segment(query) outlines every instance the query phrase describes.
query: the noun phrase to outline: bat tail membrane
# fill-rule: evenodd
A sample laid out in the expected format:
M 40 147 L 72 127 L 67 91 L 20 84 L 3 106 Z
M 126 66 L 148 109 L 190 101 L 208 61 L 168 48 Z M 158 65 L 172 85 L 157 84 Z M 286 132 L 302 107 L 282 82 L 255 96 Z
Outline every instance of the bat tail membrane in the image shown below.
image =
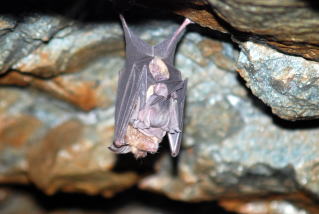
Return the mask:
M 154 55 L 159 56 L 164 59 L 168 60 L 169 63 L 172 64 L 174 59 L 175 51 L 177 43 L 179 42 L 184 33 L 186 26 L 194 22 L 190 21 L 187 17 L 182 24 L 170 37 L 154 47 Z

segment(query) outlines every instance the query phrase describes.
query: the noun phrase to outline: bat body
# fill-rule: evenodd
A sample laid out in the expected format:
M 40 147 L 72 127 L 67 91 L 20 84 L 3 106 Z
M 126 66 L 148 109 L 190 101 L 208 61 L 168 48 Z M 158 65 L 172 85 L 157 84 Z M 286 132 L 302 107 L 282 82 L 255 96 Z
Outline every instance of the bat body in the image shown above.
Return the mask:
M 115 129 L 114 142 L 108 149 L 120 154 L 132 152 L 136 158 L 144 157 L 149 153 L 153 153 L 157 152 L 160 142 L 167 133 L 170 145 L 171 154 L 174 158 L 179 152 L 181 142 L 183 125 L 183 114 L 186 92 L 187 80 L 182 80 L 181 73 L 173 65 L 176 46 L 181 37 L 186 26 L 192 22 L 186 19 L 176 32 L 167 39 L 152 47 L 133 34 L 128 27 L 122 15 L 120 15 L 124 31 L 126 44 L 126 61 L 124 69 L 120 73 L 117 92 L 115 115 Z

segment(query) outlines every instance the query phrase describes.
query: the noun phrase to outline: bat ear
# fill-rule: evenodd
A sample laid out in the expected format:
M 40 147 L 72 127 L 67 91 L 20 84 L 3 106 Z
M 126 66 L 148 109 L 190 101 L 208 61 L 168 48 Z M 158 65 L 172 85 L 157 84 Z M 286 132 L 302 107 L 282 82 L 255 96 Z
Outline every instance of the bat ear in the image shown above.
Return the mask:
M 148 44 L 135 35 L 129 28 L 122 14 L 120 14 L 120 20 L 121 20 L 124 31 L 125 38 L 126 44 L 126 54 L 128 54 L 130 53 L 134 55 L 136 54 L 136 51 L 147 54 L 151 54 L 152 52 L 152 47 Z
M 187 25 L 188 25 L 194 22 L 190 21 L 187 17 L 182 24 L 170 37 L 154 47 L 154 55 L 159 56 L 164 59 L 166 59 L 169 63 L 173 64 L 174 57 L 177 44 L 183 35 L 184 32 Z

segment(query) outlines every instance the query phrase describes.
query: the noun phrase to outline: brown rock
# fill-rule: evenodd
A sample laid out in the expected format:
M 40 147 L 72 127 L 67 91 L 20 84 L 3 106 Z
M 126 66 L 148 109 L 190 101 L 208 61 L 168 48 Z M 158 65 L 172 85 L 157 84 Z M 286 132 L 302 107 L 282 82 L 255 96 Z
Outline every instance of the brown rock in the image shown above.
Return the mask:
M 223 49 L 224 49 L 223 45 L 224 44 L 219 41 L 205 38 L 202 41 L 198 43 L 198 47 L 201 52 L 202 57 L 203 59 L 208 58 L 203 66 L 207 66 L 210 60 L 214 60 L 212 61 L 220 68 L 229 71 L 233 71 L 237 68 L 236 67 L 234 60 L 230 58 L 223 53 Z M 203 61 L 205 60 L 200 60 Z
M 110 136 L 104 135 L 104 137 L 94 131 L 96 128 L 90 128 L 85 126 L 78 121 L 74 121 L 65 122 L 51 130 L 44 138 L 40 144 L 33 147 L 29 155 L 29 171 L 31 179 L 34 183 L 48 194 L 52 194 L 59 190 L 70 192 L 84 192 L 88 194 L 96 194 L 100 193 L 106 197 L 110 197 L 115 193 L 136 183 L 137 177 L 135 174 L 130 172 L 121 174 L 110 171 L 114 165 L 116 160 L 114 155 L 108 150 L 105 145 L 97 142 L 104 142 L 110 140 Z M 111 129 L 106 133 L 111 133 Z M 103 132 L 107 130 L 103 129 Z M 107 136 L 107 139 L 103 138 Z
M 261 40 L 265 41 L 271 45 L 287 53 L 292 54 L 300 55 L 306 58 L 319 61 L 319 14 L 315 4 L 310 3 L 309 1 L 287 0 L 283 1 L 277 0 L 273 1 L 265 0 L 256 1 L 252 0 L 209 0 L 214 9 L 217 14 L 236 30 L 247 33 L 247 35 L 253 34 L 259 36 Z
M 175 11 L 175 13 L 183 16 L 189 18 L 189 19 L 203 27 L 208 27 L 214 30 L 220 31 L 220 32 L 224 33 L 228 33 L 228 31 L 218 19 L 218 17 L 214 14 L 210 8 L 211 8 L 206 2 L 193 0 L 193 6 L 185 7 L 184 9 Z
M 13 147 L 16 148 L 20 148 L 25 145 L 32 136 L 36 130 L 40 127 L 41 123 L 39 120 L 29 115 L 23 115 L 16 117 L 11 117 L 2 115 L 4 116 L 0 117 L 1 122 L 0 127 L 0 141 L 4 143 L 0 143 L 0 149 L 2 149 L 7 146 Z
M 213 13 L 210 6 L 206 1 L 198 0 L 173 0 L 175 1 L 167 0 L 155 0 L 151 1 L 143 0 L 138 0 L 134 2 L 139 5 L 147 6 L 151 8 L 155 8 L 157 9 L 173 11 L 175 13 L 188 18 L 203 27 L 208 27 L 215 30 L 225 33 L 229 32 L 220 22 L 218 17 Z
M 84 27 L 77 23 L 78 27 L 76 28 L 67 28 L 51 39 L 45 45 L 41 45 L 12 65 L 12 69 L 16 70 L 20 72 L 30 74 L 41 77 L 47 78 L 59 75 L 63 73 L 72 73 L 80 71 L 84 69 L 98 58 L 106 54 L 120 55 L 123 48 L 123 41 L 119 39 L 115 28 L 109 29 L 113 26 L 108 27 L 104 26 L 89 25 Z
M 65 77 L 56 77 L 52 79 L 41 79 L 36 77 L 23 74 L 16 72 L 10 72 L 0 78 L 0 85 L 30 86 L 46 93 L 50 94 L 55 97 L 61 99 L 74 105 L 86 111 L 90 110 L 102 104 L 103 97 L 101 93 L 93 81 L 74 81 L 70 78 Z
M 300 193 L 294 193 L 296 194 L 284 195 L 277 195 L 275 194 L 269 197 L 262 197 L 262 198 L 251 196 L 253 197 L 236 198 L 230 199 L 232 198 L 225 198 L 220 200 L 219 204 L 227 210 L 241 214 L 266 214 L 264 213 L 271 214 L 288 214 L 311 213 L 318 213 L 319 211 L 318 207 L 314 203 L 307 195 Z
M 1 161 L 0 168 L 0 183 L 27 183 L 28 181 L 27 172 L 28 168 L 27 163 L 25 158 L 27 154 L 28 150 L 31 145 L 33 140 L 38 137 L 40 129 L 39 129 L 42 125 L 41 121 L 32 116 L 28 115 L 13 116 L 5 115 L 0 115 L 0 157 Z
M 136 3 L 141 5 L 164 10 L 168 10 L 188 18 L 203 27 L 205 27 L 225 33 L 231 33 L 240 38 L 237 42 L 244 37 L 244 40 L 251 40 L 251 38 L 265 42 L 283 52 L 295 55 L 299 55 L 312 60 L 319 61 L 319 15 L 317 5 L 305 0 L 287 0 L 283 1 L 277 0 L 273 1 L 265 0 L 253 1 L 255 0 L 210 0 L 206 1 L 194 0 L 189 0 L 161 1 L 157 0 L 153 1 L 137 0 Z

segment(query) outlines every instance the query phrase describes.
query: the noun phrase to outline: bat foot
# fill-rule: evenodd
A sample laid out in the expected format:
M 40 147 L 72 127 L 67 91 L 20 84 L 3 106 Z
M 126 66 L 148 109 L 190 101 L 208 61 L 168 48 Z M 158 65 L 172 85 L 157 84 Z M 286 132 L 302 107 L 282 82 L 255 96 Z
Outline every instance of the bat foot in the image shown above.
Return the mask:
M 187 25 L 190 24 L 194 24 L 194 22 L 187 18 L 186 18 L 184 22 L 186 26 Z

